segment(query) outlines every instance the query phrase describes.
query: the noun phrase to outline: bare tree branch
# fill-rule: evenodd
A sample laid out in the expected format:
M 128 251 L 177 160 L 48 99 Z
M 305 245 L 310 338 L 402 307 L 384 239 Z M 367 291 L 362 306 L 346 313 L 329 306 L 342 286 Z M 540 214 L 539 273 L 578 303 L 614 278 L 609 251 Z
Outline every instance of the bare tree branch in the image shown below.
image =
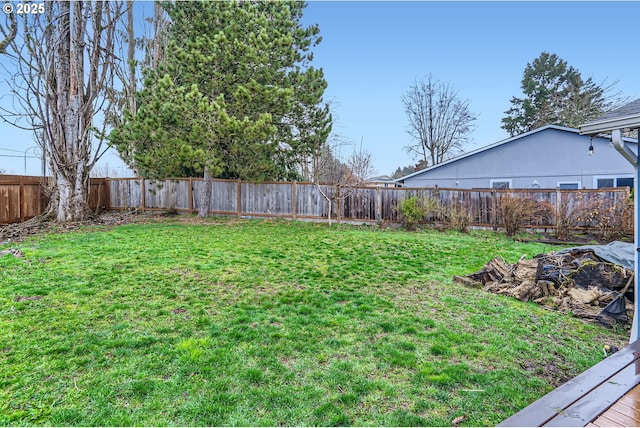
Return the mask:
M 468 141 L 470 132 L 474 129 L 473 123 L 476 119 L 475 115 L 469 111 L 469 101 L 459 99 L 457 94 L 450 85 L 435 81 L 430 74 L 426 81 L 415 82 L 402 98 L 409 123 L 407 132 L 415 140 L 415 144 L 405 147 L 406 151 L 425 162 L 430 162 L 432 166 L 440 163 L 455 155 Z
M 0 41 L 0 54 L 4 54 L 9 46 L 15 39 L 17 35 L 18 28 L 15 11 L 6 14 L 6 19 L 8 22 L 6 26 L 0 25 L 0 33 L 4 39 Z

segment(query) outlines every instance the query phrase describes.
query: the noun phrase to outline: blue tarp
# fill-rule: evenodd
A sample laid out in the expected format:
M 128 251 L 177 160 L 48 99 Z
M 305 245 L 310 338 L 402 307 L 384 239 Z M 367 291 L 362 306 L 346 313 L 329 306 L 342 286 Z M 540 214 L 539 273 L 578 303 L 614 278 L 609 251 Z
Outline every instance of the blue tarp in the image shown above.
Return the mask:
M 587 245 L 564 249 L 557 252 L 561 254 L 566 253 L 585 252 L 592 251 L 596 256 L 605 261 L 616 264 L 633 271 L 635 270 L 635 263 L 636 253 L 634 244 L 618 241 L 614 241 L 605 245 Z

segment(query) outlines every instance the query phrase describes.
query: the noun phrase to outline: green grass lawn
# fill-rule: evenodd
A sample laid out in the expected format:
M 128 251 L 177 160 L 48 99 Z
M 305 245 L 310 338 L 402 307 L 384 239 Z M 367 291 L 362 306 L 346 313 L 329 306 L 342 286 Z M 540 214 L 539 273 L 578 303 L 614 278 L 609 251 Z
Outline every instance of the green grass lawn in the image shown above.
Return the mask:
M 109 228 L 93 227 L 67 233 L 38 235 L 14 245 L 25 257 L 0 256 L 0 425 L 269 425 L 358 425 L 362 426 L 449 425 L 456 417 L 465 416 L 461 425 L 493 425 L 599 361 L 603 343 L 625 344 L 626 332 L 613 332 L 536 306 L 452 283 L 452 275 L 475 272 L 496 255 L 511 261 L 551 250 L 551 246 L 519 243 L 490 232 L 459 233 L 430 231 L 417 233 L 364 227 L 272 221 L 213 219 L 202 223 L 165 220 Z

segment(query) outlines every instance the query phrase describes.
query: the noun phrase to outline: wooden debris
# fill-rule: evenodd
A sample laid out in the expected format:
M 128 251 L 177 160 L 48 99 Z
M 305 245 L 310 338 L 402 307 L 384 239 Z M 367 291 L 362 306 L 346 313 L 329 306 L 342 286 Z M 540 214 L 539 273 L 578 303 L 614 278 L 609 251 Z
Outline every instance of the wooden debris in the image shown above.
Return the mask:
M 467 418 L 466 415 L 461 415 L 463 416 L 459 416 L 453 419 L 452 424 L 453 427 L 456 427 Z
M 629 278 L 633 276 L 633 272 L 621 266 L 601 260 L 591 252 L 569 253 L 540 254 L 532 259 L 520 258 L 516 264 L 510 264 L 501 258 L 493 258 L 478 272 L 465 276 L 454 277 L 455 282 L 476 288 L 480 283 L 483 289 L 492 293 L 506 295 L 524 301 L 533 301 L 547 307 L 587 319 L 601 319 L 597 316 L 607 304 L 623 289 Z M 627 294 L 627 311 L 631 320 L 633 312 L 632 288 Z
M 19 250 L 14 248 L 10 248 L 5 250 L 0 251 L 0 257 L 7 255 L 12 255 L 18 258 L 22 258 L 24 257 L 23 253 Z

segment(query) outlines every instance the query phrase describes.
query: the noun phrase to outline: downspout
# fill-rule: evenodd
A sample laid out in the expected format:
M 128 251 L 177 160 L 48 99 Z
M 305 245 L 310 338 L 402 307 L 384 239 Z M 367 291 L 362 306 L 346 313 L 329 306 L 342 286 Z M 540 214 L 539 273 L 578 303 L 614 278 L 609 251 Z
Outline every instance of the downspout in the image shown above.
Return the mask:
M 611 132 L 611 142 L 615 149 L 637 169 L 638 163 L 638 155 L 632 151 L 629 147 L 625 146 L 622 137 L 622 132 L 619 128 Z M 636 176 L 637 179 L 637 173 Z
M 638 320 L 639 313 L 638 308 L 640 305 L 640 299 L 638 282 L 640 277 L 639 271 L 640 265 L 640 250 L 639 245 L 640 241 L 639 218 L 640 199 L 637 196 L 639 179 L 638 178 L 638 168 L 640 149 L 639 145 L 638 154 L 634 153 L 629 147 L 625 146 L 622 137 L 622 133 L 621 129 L 616 129 L 611 132 L 611 142 L 618 152 L 634 166 L 634 241 L 636 248 L 636 253 L 634 275 L 634 296 L 635 300 L 631 334 L 630 337 L 630 344 L 639 339 L 640 331 L 638 327 L 639 319 Z

